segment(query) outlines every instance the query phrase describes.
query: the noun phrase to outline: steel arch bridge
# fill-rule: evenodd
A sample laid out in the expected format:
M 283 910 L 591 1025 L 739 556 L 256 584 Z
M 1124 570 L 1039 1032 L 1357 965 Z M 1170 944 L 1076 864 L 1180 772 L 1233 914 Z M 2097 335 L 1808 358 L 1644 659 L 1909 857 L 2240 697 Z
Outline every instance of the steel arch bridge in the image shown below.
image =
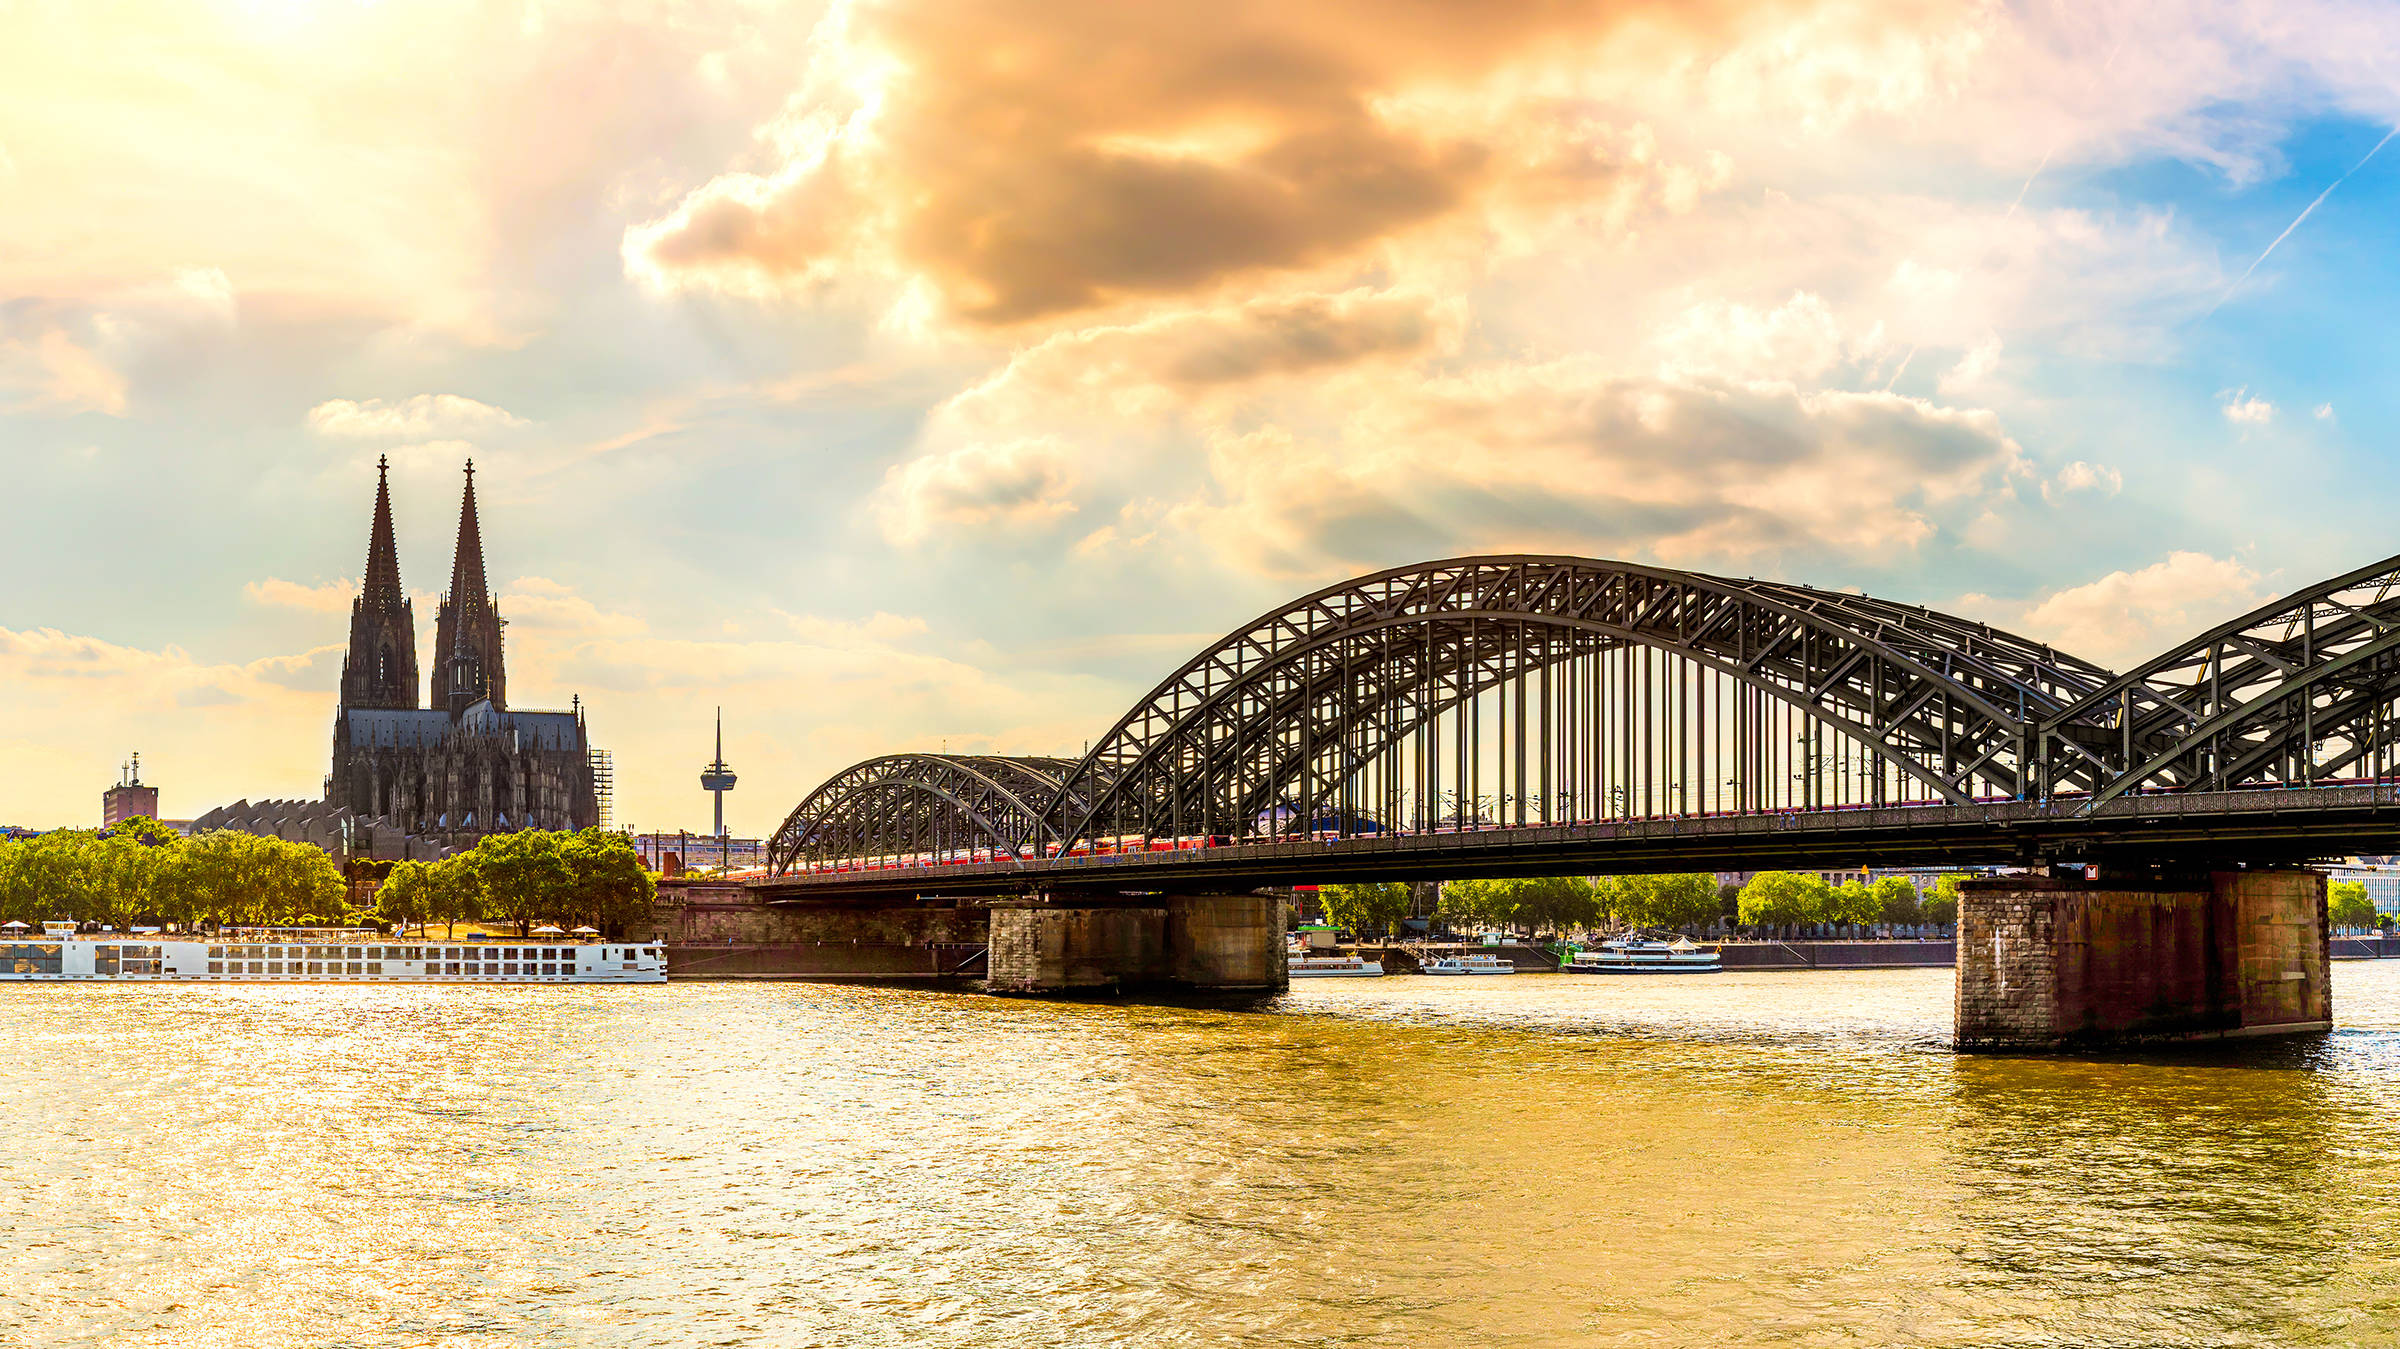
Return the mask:
M 2400 557 L 2282 598 L 2121 674 L 1987 624 L 1861 595 L 1576 557 L 1490 555 L 1400 567 L 1329 586 L 1247 623 L 1164 679 L 1079 759 L 910 753 L 873 759 L 837 773 L 796 807 L 769 843 L 772 874 L 968 862 L 1041 866 L 1057 860 L 1212 845 L 1375 839 L 1850 810 L 1970 811 L 2002 804 L 2091 812 L 2130 795 L 2379 781 L 2389 776 L 2400 670 Z

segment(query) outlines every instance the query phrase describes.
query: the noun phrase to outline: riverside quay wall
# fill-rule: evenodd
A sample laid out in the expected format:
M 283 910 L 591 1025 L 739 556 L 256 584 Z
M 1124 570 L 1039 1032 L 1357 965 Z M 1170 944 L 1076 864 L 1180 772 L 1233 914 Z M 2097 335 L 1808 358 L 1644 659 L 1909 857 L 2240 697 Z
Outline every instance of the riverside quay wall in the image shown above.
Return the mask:
M 654 912 L 673 979 L 928 979 L 980 977 L 989 930 L 989 908 L 976 899 L 944 899 L 897 905 L 882 902 L 774 906 L 760 903 L 741 885 L 670 879 L 660 881 Z
M 2139 881 L 2082 881 L 2020 875 L 1969 882 L 1960 887 L 1956 1021 L 1958 1045 L 1966 1049 L 2034 1049 L 2320 1031 L 2330 1028 L 2329 939 L 2324 875 L 2298 869 L 2219 872 L 2205 876 Z

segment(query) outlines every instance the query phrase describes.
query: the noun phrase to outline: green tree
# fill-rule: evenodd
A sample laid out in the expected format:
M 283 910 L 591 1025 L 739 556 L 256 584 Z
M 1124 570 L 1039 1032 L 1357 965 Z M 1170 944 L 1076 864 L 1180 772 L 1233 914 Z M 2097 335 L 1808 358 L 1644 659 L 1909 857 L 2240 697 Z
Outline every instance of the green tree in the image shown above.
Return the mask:
M 1454 928 L 1498 927 L 1511 926 L 1517 921 L 1514 894 L 1503 881 L 1483 878 L 1442 882 L 1437 912 L 1447 925 Z
M 2328 921 L 2335 928 L 2371 928 L 2377 924 L 2377 913 L 2361 880 L 2332 881 L 2328 888 Z
M 1956 873 L 1940 875 L 1922 901 L 1923 921 L 1942 926 L 1954 925 L 1957 920 L 1959 901 L 1959 886 L 1963 878 Z
M 1607 912 L 1618 921 L 1630 926 L 1678 927 L 1714 923 L 1722 914 L 1721 890 L 1714 876 L 1706 873 L 1639 875 L 1611 878 L 1601 883 L 1602 903 Z
M 1411 898 L 1410 886 L 1401 882 L 1370 882 L 1357 884 L 1319 886 L 1318 899 L 1328 918 L 1335 926 L 1359 933 L 1372 929 L 1387 932 L 1407 915 Z
M 307 843 L 259 837 L 259 892 L 256 902 L 266 921 L 278 925 L 301 925 L 336 922 L 344 918 L 347 888 L 337 867 L 323 850 Z
M 576 878 L 563 854 L 560 833 L 535 829 L 485 837 L 458 860 L 474 871 L 486 897 L 484 915 L 514 924 L 520 937 L 527 934 L 534 921 L 556 916 L 564 909 Z
M 431 864 L 418 861 L 400 861 L 393 866 L 376 891 L 374 913 L 400 931 L 427 921 L 434 883 Z
M 1519 921 L 1540 932 L 1562 932 L 1596 926 L 1601 918 L 1600 891 L 1589 879 L 1578 877 L 1540 877 L 1501 882 L 1514 891 L 1514 913 Z
M 97 917 L 121 927 L 145 920 L 175 921 L 165 888 L 158 884 L 164 861 L 158 848 L 146 845 L 134 834 L 104 831 L 84 844 L 84 866 Z
M 1830 887 L 1819 876 L 1779 871 L 1758 872 L 1743 888 L 1739 898 L 1739 919 L 1746 924 L 1774 924 L 1824 921 L 1832 898 Z
M 1831 890 L 1823 920 L 1836 923 L 1865 924 L 1880 921 L 1881 904 L 1867 884 L 1861 879 L 1852 879 Z
M 464 854 L 430 864 L 425 905 L 425 920 L 445 922 L 446 940 L 454 937 L 456 923 L 477 921 L 485 917 L 487 900 L 481 877 L 476 868 L 467 862 Z
M 629 836 L 592 827 L 570 834 L 558 834 L 560 855 L 570 874 L 566 890 L 567 908 L 562 915 L 609 933 L 621 933 L 653 919 L 656 879 L 644 868 Z
M 89 836 L 81 831 L 57 831 L 47 834 L 8 842 L 0 870 L 0 907 L 4 907 L 8 918 L 34 925 L 49 919 L 97 920 L 82 841 Z
M 1439 912 L 1453 927 L 1531 928 L 1543 931 L 1561 931 L 1595 925 L 1601 919 L 1600 891 L 1587 879 L 1575 877 L 1488 878 L 1443 883 Z
M 1871 887 L 1879 911 L 1880 921 L 1895 924 L 1914 924 L 1922 921 L 1919 896 L 1913 881 L 1904 876 L 1886 876 L 1875 881 Z
M 170 883 L 177 893 L 177 905 L 196 921 L 219 925 L 260 923 L 267 921 L 263 901 L 268 885 L 268 840 L 238 831 L 212 831 L 189 840 L 176 858 Z

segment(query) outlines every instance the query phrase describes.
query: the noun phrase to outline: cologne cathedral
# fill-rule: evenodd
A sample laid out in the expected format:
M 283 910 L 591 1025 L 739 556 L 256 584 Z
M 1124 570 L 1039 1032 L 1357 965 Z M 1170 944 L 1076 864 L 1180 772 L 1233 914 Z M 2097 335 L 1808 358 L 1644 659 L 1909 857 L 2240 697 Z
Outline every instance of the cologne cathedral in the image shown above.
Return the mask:
M 450 584 L 439 604 L 426 698 L 420 703 L 413 605 L 400 586 L 386 469 L 380 470 L 364 582 L 354 608 L 336 715 L 325 803 L 414 836 L 461 848 L 480 835 L 526 828 L 575 829 L 599 822 L 587 734 L 580 703 L 571 711 L 510 710 L 506 695 L 503 620 L 488 589 L 471 464 L 469 460 Z
M 471 460 L 468 464 L 450 584 L 439 603 L 425 695 L 420 701 L 414 606 L 400 585 L 386 463 L 381 461 L 363 587 L 355 602 L 332 734 L 331 766 L 322 802 L 246 801 L 209 812 L 194 822 L 194 829 L 227 828 L 313 842 L 344 856 L 435 857 L 466 849 L 484 835 L 521 829 L 575 829 L 599 824 L 600 808 L 581 701 L 569 711 L 511 710 L 506 699 L 504 623 L 487 585 Z

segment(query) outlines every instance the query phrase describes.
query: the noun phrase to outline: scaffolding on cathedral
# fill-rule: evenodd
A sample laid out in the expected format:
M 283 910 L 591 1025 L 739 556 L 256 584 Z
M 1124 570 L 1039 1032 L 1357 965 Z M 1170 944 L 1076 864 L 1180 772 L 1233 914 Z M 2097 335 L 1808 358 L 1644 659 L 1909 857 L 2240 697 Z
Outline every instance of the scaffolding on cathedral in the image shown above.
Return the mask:
M 613 828 L 613 753 L 607 749 L 593 748 L 589 752 L 592 785 L 596 803 L 596 824 L 603 829 Z

